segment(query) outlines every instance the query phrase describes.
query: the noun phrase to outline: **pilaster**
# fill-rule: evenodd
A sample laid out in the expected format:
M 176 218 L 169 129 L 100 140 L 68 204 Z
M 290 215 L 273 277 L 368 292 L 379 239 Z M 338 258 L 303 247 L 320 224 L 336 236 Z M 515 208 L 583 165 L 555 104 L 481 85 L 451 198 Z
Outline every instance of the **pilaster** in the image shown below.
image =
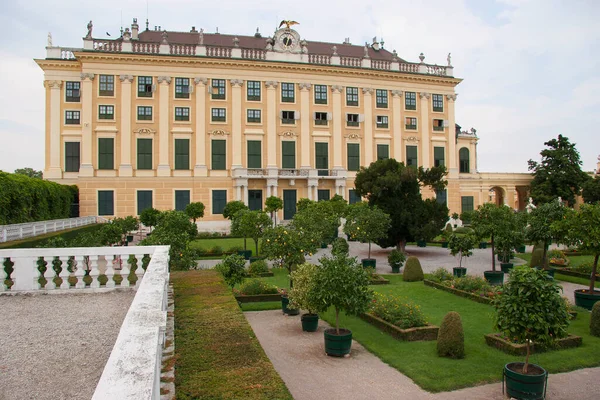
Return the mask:
M 206 87 L 209 79 L 202 77 L 196 77 L 194 81 L 196 85 L 195 96 L 196 105 L 195 124 L 195 157 L 194 176 L 201 176 L 206 177 L 208 174 L 208 169 L 206 163 L 206 148 L 208 145 L 206 139 Z
M 392 90 L 392 132 L 393 138 L 392 142 L 393 150 L 393 158 L 399 162 L 403 162 L 402 151 L 402 126 L 403 122 L 402 113 L 402 104 L 401 104 L 403 93 L 401 90 Z
M 159 112 L 157 116 L 159 120 L 159 144 L 158 148 L 159 158 L 159 162 L 157 172 L 157 176 L 171 176 L 171 168 L 169 162 L 169 151 L 170 147 L 169 138 L 169 86 L 171 82 L 171 77 L 165 76 L 158 76 L 159 90 Z
M 242 88 L 244 81 L 237 79 L 232 79 L 230 82 L 232 89 L 232 144 L 232 170 L 238 168 L 242 168 L 242 119 L 241 121 L 242 113 Z
M 277 168 L 277 137 L 276 130 L 278 117 L 276 108 L 277 92 L 278 82 L 274 81 L 266 81 L 265 83 L 267 94 L 267 168 Z
M 448 122 L 447 132 L 448 138 L 448 148 L 449 162 L 448 164 L 449 176 L 458 176 L 458 163 L 457 165 L 458 155 L 456 145 L 455 105 L 455 103 L 457 96 L 455 93 L 450 95 L 446 95 L 447 102 Z
M 421 159 L 419 164 L 426 168 L 431 168 L 430 157 L 430 129 L 429 113 L 430 107 L 429 105 L 430 93 L 424 92 L 419 92 L 420 102 L 420 112 L 421 116 L 419 121 L 422 141 L 421 139 L 422 144 L 421 149 Z
M 301 161 L 300 165 L 301 169 L 310 169 L 310 126 L 311 126 L 309 109 L 310 105 L 310 90 L 312 85 L 309 83 L 299 83 L 300 93 L 300 123 L 301 121 L 300 149 Z
M 95 75 L 91 73 L 81 73 L 82 86 L 81 89 L 81 99 L 82 103 L 81 116 L 82 135 L 81 152 L 82 157 L 80 171 L 79 175 L 85 177 L 91 177 L 94 173 L 94 169 L 92 163 L 93 140 L 92 133 L 92 110 L 93 105 L 92 101 L 93 87 L 92 83 Z
M 374 161 L 373 138 L 373 97 L 372 95 L 374 90 L 371 88 L 362 88 L 363 95 L 364 109 L 364 140 L 365 154 L 364 165 L 368 166 Z
M 61 150 L 60 146 L 61 140 L 60 135 L 61 119 L 62 121 L 60 108 L 61 100 L 61 91 L 62 81 L 46 81 L 46 85 L 50 90 L 50 107 L 47 111 L 50 117 L 50 139 L 49 143 L 50 151 L 50 156 L 49 163 L 46 163 L 47 168 L 43 175 L 47 179 L 62 179 L 62 172 L 60 158 Z
M 342 149 L 343 145 L 342 138 L 342 125 L 345 121 L 342 117 L 342 98 L 343 86 L 334 85 L 331 86 L 332 96 L 333 118 L 332 117 L 333 133 L 333 138 L 332 142 L 333 152 L 333 169 L 343 169 L 342 158 Z M 316 200 L 316 196 L 313 198 Z
M 133 170 L 131 162 L 131 92 L 132 90 L 131 85 L 133 81 L 133 75 L 120 75 L 121 87 L 121 108 L 120 117 L 121 125 L 120 129 L 121 141 L 121 157 L 119 169 L 119 176 L 126 176 L 131 177 L 133 174 Z

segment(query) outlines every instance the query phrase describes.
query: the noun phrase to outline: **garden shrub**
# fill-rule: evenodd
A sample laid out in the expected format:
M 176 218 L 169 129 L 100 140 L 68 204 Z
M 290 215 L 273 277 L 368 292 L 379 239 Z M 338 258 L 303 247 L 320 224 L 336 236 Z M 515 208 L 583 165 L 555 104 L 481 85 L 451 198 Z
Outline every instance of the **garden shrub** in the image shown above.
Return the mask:
M 223 254 L 223 247 L 219 246 L 220 245 L 215 245 L 215 246 L 211 248 L 210 252 L 214 255 L 219 255 Z
M 467 275 L 462 277 L 458 278 L 452 280 L 451 284 L 455 289 L 473 293 L 479 291 L 483 291 L 487 289 L 491 289 L 491 285 L 484 278 L 472 276 Z
M 413 256 L 409 256 L 407 260 L 404 270 L 403 275 L 403 280 L 406 282 L 423 281 L 424 277 L 423 271 L 420 263 L 417 257 Z
M 454 279 L 454 277 L 452 273 L 448 272 L 445 268 L 441 267 L 433 271 L 433 272 L 430 276 L 430 280 L 432 280 L 436 282 L 440 282 L 447 281 Z
M 343 238 L 338 237 L 333 241 L 332 246 L 332 254 L 337 255 L 337 254 L 347 256 L 349 253 L 349 245 L 347 241 Z
M 215 268 L 223 277 L 226 284 L 232 288 L 237 284 L 241 284 L 245 278 L 245 260 L 242 256 L 236 255 L 230 255 L 223 259 L 223 261 L 216 265 Z
M 558 249 L 552 249 L 547 252 L 547 257 L 550 258 L 564 259 L 565 257 L 565 256 L 564 252 Z
M 416 327 L 426 326 L 427 322 L 419 306 L 405 300 L 397 296 L 387 295 L 375 293 L 370 312 L 377 317 L 402 329 L 406 329 Z
M 461 359 L 465 357 L 464 344 L 464 332 L 460 316 L 457 312 L 451 311 L 444 316 L 438 332 L 437 347 L 438 356 L 443 357 L 449 357 L 455 359 Z
M 542 267 L 543 265 L 543 248 L 537 248 L 533 251 L 530 263 L 531 268 L 532 267 Z
M 592 273 L 593 267 L 593 261 L 587 261 L 576 266 L 569 268 L 571 269 L 581 273 L 590 274 Z
M 249 295 L 272 294 L 277 294 L 278 290 L 276 286 L 267 283 L 261 280 L 257 279 L 250 279 L 241 284 L 238 292 L 243 295 Z
M 454 230 L 454 233 L 457 234 L 470 234 L 474 233 L 474 230 L 472 228 L 466 227 L 462 226 L 464 227 L 459 227 Z
M 600 337 L 600 301 L 597 301 L 592 308 L 592 311 L 590 321 L 590 334 L 594 336 Z
M 258 260 L 251 263 L 248 271 L 250 275 L 257 275 L 270 272 L 269 271 L 267 261 L 263 260 Z

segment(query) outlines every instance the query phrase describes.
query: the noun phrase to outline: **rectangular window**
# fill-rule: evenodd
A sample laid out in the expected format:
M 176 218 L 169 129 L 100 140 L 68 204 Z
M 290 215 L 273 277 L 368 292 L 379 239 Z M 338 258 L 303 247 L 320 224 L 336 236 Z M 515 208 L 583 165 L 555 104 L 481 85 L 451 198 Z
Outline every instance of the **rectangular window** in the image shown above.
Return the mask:
M 447 202 L 447 191 L 445 190 L 440 190 L 436 191 L 436 202 L 440 204 L 446 204 Z
M 377 160 L 384 160 L 389 159 L 389 145 L 387 144 L 377 144 Z
M 226 122 L 226 109 L 224 108 L 212 108 L 211 111 L 211 121 L 214 122 Z
M 347 167 L 349 171 L 358 171 L 360 167 L 360 145 L 357 143 L 347 143 Z
M 388 116 L 377 116 L 376 120 L 377 128 L 381 128 L 385 129 L 389 128 L 389 123 Z
M 80 111 L 65 111 L 65 124 L 68 125 L 79 125 L 80 123 Z
M 98 216 L 110 216 L 114 215 L 114 191 L 110 190 L 101 190 L 97 192 L 98 194 Z
M 247 122 L 250 123 L 261 123 L 261 110 L 257 109 L 248 109 L 247 112 Z
M 315 125 L 323 126 L 327 126 L 328 124 L 328 113 L 326 112 L 315 112 Z
M 175 98 L 189 99 L 190 95 L 190 83 L 189 78 L 175 78 Z
M 294 103 L 295 101 L 295 84 L 293 83 L 287 83 L 283 82 L 281 85 L 281 101 L 285 103 Z
M 261 101 L 261 82 L 259 81 L 248 81 L 247 84 L 247 100 L 250 101 Z
M 153 78 L 149 76 L 139 76 L 138 79 L 138 97 L 152 97 L 153 95 Z
M 346 123 L 348 127 L 358 127 L 359 125 L 359 114 L 352 114 L 348 113 L 347 115 L 346 113 Z
M 65 142 L 65 172 L 78 172 L 80 168 L 80 142 Z
M 247 168 L 258 168 L 258 169 L 262 168 L 261 165 L 262 158 L 261 155 L 261 147 L 262 143 L 261 141 L 249 140 L 247 143 Z
M 114 138 L 98 138 L 98 169 L 105 170 L 114 170 Z
M 321 176 L 328 176 L 328 170 L 329 166 L 328 161 L 328 143 L 317 142 L 315 145 L 315 165 L 317 170 L 322 170 L 317 172 Z
M 223 79 L 212 79 L 211 83 L 212 89 L 212 99 L 215 100 L 222 100 L 226 99 L 226 91 L 225 80 Z
M 282 168 L 287 169 L 296 169 L 295 154 L 295 141 L 282 141 Z
M 137 215 L 139 215 L 145 210 L 153 207 L 152 191 L 150 190 L 138 190 L 137 193 Z
M 434 166 L 437 167 L 445 166 L 445 148 L 443 147 L 434 147 Z
M 358 88 L 356 87 L 347 87 L 346 90 L 346 105 L 349 106 L 358 106 Z
M 248 190 L 248 207 L 251 211 L 255 211 L 262 210 L 262 190 Z
M 151 121 L 153 117 L 153 111 L 151 106 L 138 106 L 137 109 L 137 117 L 138 121 L 146 120 Z
M 226 170 L 226 140 L 212 140 L 212 150 L 211 164 L 212 162 L 211 169 L 214 170 Z
M 100 75 L 99 78 L 99 96 L 114 96 L 114 76 L 112 75 Z
M 99 108 L 99 119 L 110 120 L 114 120 L 114 106 L 112 105 L 100 105 Z
M 189 121 L 189 107 L 175 107 L 175 120 L 178 121 Z
M 439 132 L 443 132 L 444 130 L 444 120 L 440 119 L 434 119 L 433 122 L 433 131 Z
M 349 192 L 349 204 L 353 204 L 357 203 L 361 201 L 361 197 L 359 196 L 358 195 L 354 189 L 350 189 Z
M 185 211 L 186 206 L 191 203 L 190 202 L 190 191 L 188 190 L 175 190 L 175 210 L 178 211 Z
M 295 122 L 296 116 L 295 111 L 281 111 L 281 114 L 282 124 L 295 124 Z
M 388 108 L 388 90 L 376 89 L 376 107 L 379 108 Z
M 416 92 L 405 92 L 405 109 L 408 110 L 416 110 Z
M 142 170 L 150 170 L 153 168 L 152 161 L 152 139 L 137 139 L 137 169 Z
M 227 191 L 225 190 L 213 190 L 212 193 L 212 214 L 223 214 L 223 210 L 226 204 L 227 200 Z
M 417 118 L 415 117 L 406 117 L 405 120 L 405 129 L 410 130 L 416 130 L 417 128 Z
M 318 201 L 326 201 L 330 199 L 330 190 L 326 189 L 318 189 L 318 198 L 317 196 Z
M 409 166 L 418 167 L 418 163 L 417 146 L 406 146 L 406 165 Z
M 439 94 L 433 94 L 432 97 L 432 101 L 433 111 L 436 112 L 443 112 L 444 110 L 443 95 Z
M 325 85 L 315 85 L 314 88 L 315 104 L 327 104 L 328 102 L 328 97 L 327 86 Z
M 462 213 L 475 210 L 474 209 L 474 200 L 473 196 L 462 196 L 461 199 L 461 211 Z
M 189 158 L 190 139 L 175 139 L 174 143 L 175 151 L 175 170 L 189 170 L 189 163 L 190 165 Z
M 67 81 L 65 85 L 65 97 L 66 95 L 65 101 L 68 102 L 80 102 L 80 82 L 73 82 Z

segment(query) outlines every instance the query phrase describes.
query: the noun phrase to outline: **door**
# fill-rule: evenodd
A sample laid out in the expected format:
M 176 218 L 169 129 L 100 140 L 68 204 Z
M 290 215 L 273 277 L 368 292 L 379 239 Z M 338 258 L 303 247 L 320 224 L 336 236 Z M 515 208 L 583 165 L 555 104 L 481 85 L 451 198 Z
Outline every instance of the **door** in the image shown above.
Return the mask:
M 248 190 L 248 206 L 251 211 L 260 210 L 262 210 L 262 190 Z
M 284 217 L 283 215 L 284 220 L 288 220 L 292 219 L 296 212 L 296 207 L 297 199 L 296 190 L 283 190 L 283 200 L 284 206 L 283 204 Z

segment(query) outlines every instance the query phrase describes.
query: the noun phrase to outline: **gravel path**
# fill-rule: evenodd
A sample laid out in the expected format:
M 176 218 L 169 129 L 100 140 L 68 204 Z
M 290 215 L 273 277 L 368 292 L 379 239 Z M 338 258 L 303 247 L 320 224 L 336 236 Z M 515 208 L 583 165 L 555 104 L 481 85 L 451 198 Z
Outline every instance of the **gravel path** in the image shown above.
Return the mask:
M 132 290 L 90 294 L 69 294 L 0 296 L 0 309 L 2 313 L 0 320 L 0 400 L 34 399 L 39 400 L 90 399 L 110 354 L 126 313 L 136 293 Z
M 313 333 L 301 332 L 300 316 L 283 316 L 280 310 L 273 311 L 251 312 L 244 313 L 264 350 L 290 391 L 295 400 L 347 399 L 390 400 L 394 399 L 429 400 L 501 400 L 506 398 L 502 395 L 501 383 L 490 384 L 449 392 L 434 394 L 422 390 L 410 379 L 369 352 L 354 340 L 350 358 L 339 358 L 329 357 L 324 354 L 323 331 L 328 325 L 323 321 L 319 321 L 319 330 Z M 566 373 L 549 375 L 547 400 L 598 400 L 597 383 L 600 379 L 600 368 L 591 368 Z

